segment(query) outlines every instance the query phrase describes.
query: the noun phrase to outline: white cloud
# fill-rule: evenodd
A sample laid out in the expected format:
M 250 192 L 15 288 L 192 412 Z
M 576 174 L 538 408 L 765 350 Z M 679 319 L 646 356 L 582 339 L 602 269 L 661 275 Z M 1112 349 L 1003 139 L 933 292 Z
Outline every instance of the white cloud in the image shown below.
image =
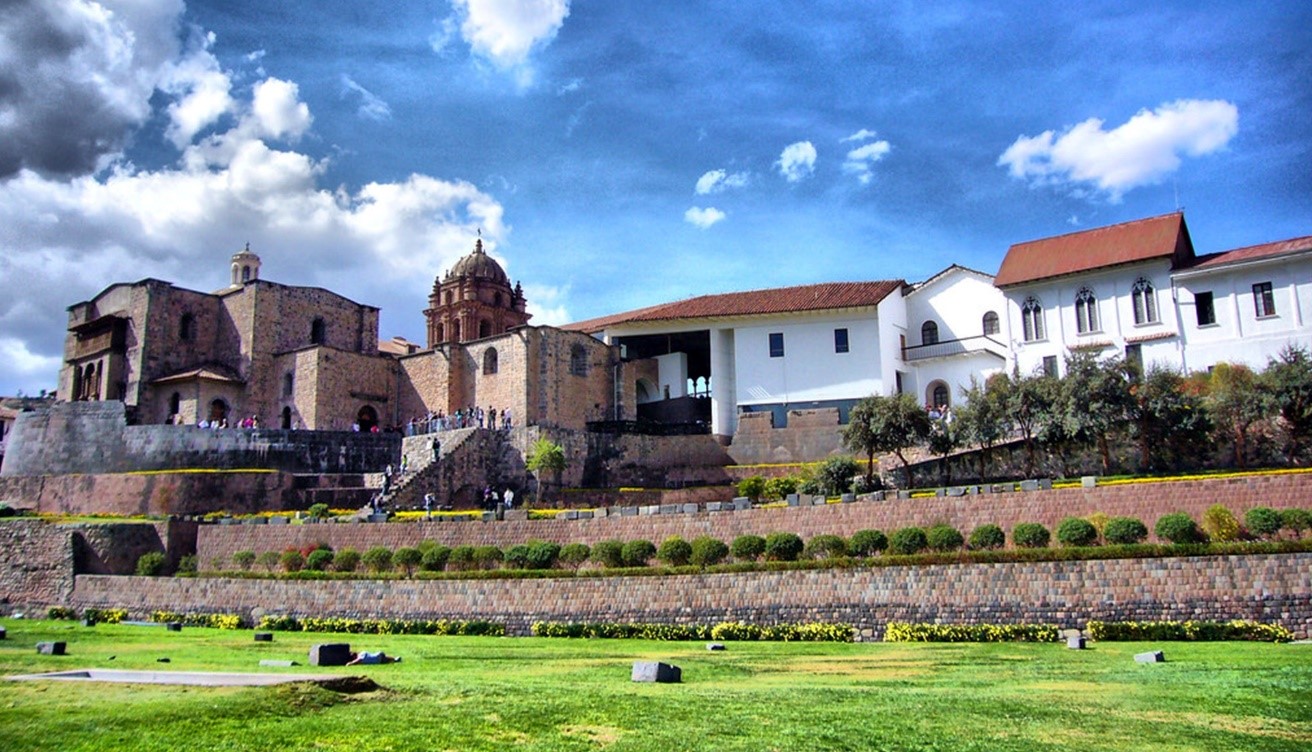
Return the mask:
M 458 18 L 460 33 L 475 54 L 491 62 L 499 69 L 514 72 L 522 86 L 531 82 L 532 74 L 528 61 L 531 52 L 554 38 L 570 11 L 570 0 L 452 0 Z M 442 51 L 450 38 L 445 34 L 439 39 L 429 40 L 435 50 Z
M 696 181 L 695 190 L 696 195 L 707 195 L 724 191 L 729 188 L 737 188 L 746 186 L 750 176 L 745 172 L 729 174 L 723 169 L 716 169 L 705 173 Z
M 811 142 L 807 141 L 792 143 L 784 148 L 779 159 L 775 164 L 779 167 L 780 173 L 790 182 L 798 182 L 810 176 L 814 171 L 817 158 L 817 151 Z
M 392 115 L 390 107 L 386 102 L 369 91 L 359 84 L 348 75 L 342 74 L 341 79 L 343 90 L 343 97 L 352 94 L 360 96 L 360 104 L 357 109 L 357 114 L 363 118 L 376 121 L 381 121 L 390 119 Z
M 29 351 L 27 342 L 11 337 L 0 337 L 0 358 L 5 364 L 11 378 L 17 378 L 28 384 L 45 384 L 42 388 L 54 390 L 58 380 L 58 372 L 63 360 L 60 355 L 40 355 Z
M 1223 148 L 1238 131 L 1238 111 L 1234 104 L 1219 100 L 1179 100 L 1161 106 L 1152 111 L 1142 110 L 1124 124 L 1109 131 L 1103 129 L 1104 120 L 1093 118 L 1066 129 L 1059 136 L 1051 130 L 1034 137 L 1020 136 L 1000 157 L 997 164 L 1008 168 L 1012 177 L 1031 180 L 1035 184 L 1091 184 L 1117 202 L 1127 190 L 1156 183 L 1179 168 L 1182 155 L 1196 157 L 1212 153 Z
M 849 151 L 846 155 L 842 168 L 845 173 L 854 174 L 862 185 L 868 184 L 873 178 L 872 166 L 877 162 L 883 159 L 891 150 L 891 144 L 885 140 L 878 140 L 863 145 Z M 862 140 L 873 138 L 877 135 L 872 131 L 864 129 L 841 141 Z
M 531 324 L 536 325 L 559 326 L 574 322 L 566 304 L 569 296 L 569 288 L 535 284 L 524 284 L 524 291 L 527 304 L 526 311 L 532 315 Z
M 849 136 L 842 139 L 840 139 L 840 143 L 855 141 L 863 141 L 873 138 L 877 135 L 875 131 L 863 128 Z
M 256 84 L 253 90 L 252 111 L 254 118 L 254 123 L 260 134 L 275 138 L 288 137 L 296 140 L 307 131 L 312 121 L 308 106 L 299 100 L 299 89 L 296 83 L 270 77 Z
M 584 79 L 575 77 L 557 87 L 557 95 L 560 96 L 577 91 L 582 87 Z
M 216 38 L 212 33 L 199 37 L 195 47 L 175 64 L 168 66 L 159 88 L 179 98 L 168 105 L 169 123 L 165 136 L 179 149 L 185 147 L 202 130 L 214 124 L 223 116 L 233 111 L 235 103 L 230 95 L 231 78 L 221 70 L 217 59 L 209 52 Z
M 700 207 L 691 207 L 685 212 L 684 219 L 689 223 L 701 229 L 706 229 L 721 221 L 726 218 L 726 214 L 718 209 L 711 207 L 702 208 Z

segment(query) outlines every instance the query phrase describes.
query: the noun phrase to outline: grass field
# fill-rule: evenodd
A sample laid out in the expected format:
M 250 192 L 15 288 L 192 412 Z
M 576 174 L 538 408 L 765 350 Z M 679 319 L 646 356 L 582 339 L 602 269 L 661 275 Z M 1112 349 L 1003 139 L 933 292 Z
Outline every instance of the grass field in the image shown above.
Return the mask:
M 1245 643 L 1099 643 L 1080 653 L 1058 645 L 728 643 L 728 651 L 712 653 L 701 643 L 303 634 L 278 632 L 273 643 L 254 643 L 251 632 L 189 628 L 174 634 L 160 628 L 1 619 L 10 636 L 0 643 L 0 675 L 84 668 L 362 674 L 375 680 L 383 690 L 346 696 L 308 684 L 245 688 L 0 681 L 0 750 L 418 750 L 731 750 L 1207 750 L 1312 750 L 1312 646 Z M 305 660 L 311 643 L 349 641 L 354 649 L 382 649 L 405 658 L 401 664 L 339 668 L 260 669 L 261 658 Z M 639 659 L 669 661 L 683 668 L 684 684 L 633 684 L 629 679 L 631 663 Z M 68 641 L 68 656 L 39 656 L 34 644 L 47 640 Z M 1133 653 L 1164 649 L 1167 664 L 1134 664 Z

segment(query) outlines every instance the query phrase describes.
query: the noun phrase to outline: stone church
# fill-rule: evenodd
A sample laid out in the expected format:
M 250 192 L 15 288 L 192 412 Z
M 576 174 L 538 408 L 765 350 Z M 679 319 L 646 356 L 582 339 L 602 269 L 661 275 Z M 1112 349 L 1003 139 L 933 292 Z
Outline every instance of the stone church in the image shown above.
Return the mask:
M 229 286 L 211 293 L 184 289 L 157 278 L 111 285 L 90 300 L 71 305 L 58 393 L 70 401 L 122 400 L 131 422 L 142 424 L 238 422 L 255 417 L 261 427 L 328 430 L 401 426 L 416 417 L 477 407 L 508 412 L 515 424 L 580 429 L 589 421 L 633 417 L 636 407 L 632 386 L 653 363 L 621 362 L 619 350 L 581 332 L 530 325 L 523 291 L 484 250 L 481 238 L 471 252 L 435 280 L 427 309 L 427 348 L 401 341 L 379 342 L 379 309 L 320 288 L 281 284 L 260 278 L 261 259 L 247 247 L 231 257 Z

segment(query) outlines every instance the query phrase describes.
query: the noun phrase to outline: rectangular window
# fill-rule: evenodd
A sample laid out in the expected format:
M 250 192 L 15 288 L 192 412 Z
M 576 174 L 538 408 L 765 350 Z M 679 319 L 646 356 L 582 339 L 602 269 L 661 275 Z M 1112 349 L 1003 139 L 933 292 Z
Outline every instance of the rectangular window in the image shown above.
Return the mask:
M 1042 369 L 1045 376 L 1054 377 L 1054 378 L 1058 376 L 1058 368 L 1056 356 L 1050 356 L 1052 355 L 1043 357 Z
M 1272 283 L 1268 282 L 1254 284 L 1252 288 L 1254 297 L 1255 311 L 1258 318 L 1269 317 L 1276 315 Z
M 845 353 L 849 352 L 848 328 L 839 328 L 834 330 L 834 347 L 836 353 Z
M 1209 291 L 1207 292 L 1197 292 L 1194 297 L 1198 327 L 1216 324 L 1216 318 L 1213 297 L 1213 293 Z
M 1143 370 L 1142 347 L 1140 344 L 1128 344 L 1125 348 L 1125 360 L 1127 364 L 1135 369 L 1137 373 L 1142 374 Z
M 784 357 L 784 337 L 783 333 L 769 333 L 769 355 L 771 358 Z

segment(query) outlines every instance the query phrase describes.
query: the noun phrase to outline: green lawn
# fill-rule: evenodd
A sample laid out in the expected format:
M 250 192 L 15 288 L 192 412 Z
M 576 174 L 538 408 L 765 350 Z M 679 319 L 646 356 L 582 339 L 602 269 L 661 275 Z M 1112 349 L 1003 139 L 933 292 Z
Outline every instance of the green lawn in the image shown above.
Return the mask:
M 0 620 L 10 634 L 0 645 L 0 675 L 82 668 L 313 672 L 369 675 L 385 689 L 347 697 L 308 684 L 261 688 L 213 688 L 59 682 L 0 682 L 0 750 L 410 750 L 659 750 L 1107 750 L 1312 750 L 1312 646 L 1241 643 L 1099 643 L 1080 653 L 1058 645 L 731 643 L 723 653 L 709 653 L 702 643 L 300 634 L 277 633 L 273 644 L 253 643 L 252 632 L 99 625 L 88 629 L 74 622 Z M 294 659 L 304 664 L 309 644 L 336 640 L 405 657 L 401 664 L 327 669 L 260 669 L 261 658 Z M 632 661 L 664 659 L 684 669 L 681 685 L 642 685 L 628 681 Z M 37 656 L 36 641 L 66 640 L 69 656 Z M 1167 664 L 1134 664 L 1132 654 L 1152 648 L 1165 650 Z

